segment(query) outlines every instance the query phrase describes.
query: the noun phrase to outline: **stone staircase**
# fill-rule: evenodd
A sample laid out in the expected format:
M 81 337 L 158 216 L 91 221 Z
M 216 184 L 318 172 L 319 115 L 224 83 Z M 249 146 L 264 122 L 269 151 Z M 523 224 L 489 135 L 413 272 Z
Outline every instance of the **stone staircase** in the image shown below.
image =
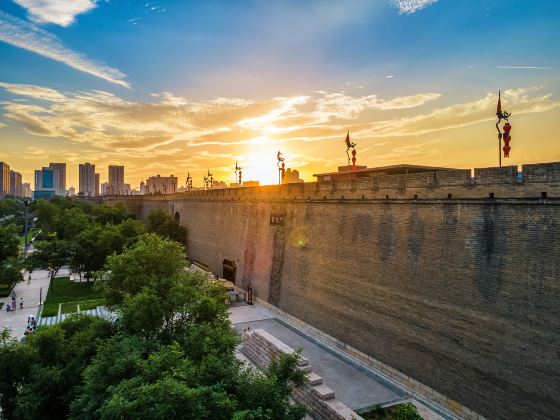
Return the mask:
M 300 356 L 297 368 L 305 373 L 305 379 L 302 387 L 293 388 L 292 399 L 305 406 L 309 412 L 312 418 L 317 418 L 329 420 L 357 420 L 364 419 L 335 397 L 335 392 L 323 382 L 322 377 L 313 372 L 306 357 Z M 253 331 L 249 330 L 243 331 L 241 351 L 253 364 L 262 369 L 267 368 L 275 357 L 281 354 L 293 354 L 294 350 L 264 330 L 258 329 Z
M 109 311 L 103 306 L 99 306 L 93 309 L 79 311 L 76 313 L 87 315 L 100 317 L 112 321 L 115 319 L 115 314 Z M 56 316 L 46 317 L 39 317 L 37 324 L 39 326 L 49 326 L 54 325 L 64 320 L 75 313 L 70 314 L 60 314 Z

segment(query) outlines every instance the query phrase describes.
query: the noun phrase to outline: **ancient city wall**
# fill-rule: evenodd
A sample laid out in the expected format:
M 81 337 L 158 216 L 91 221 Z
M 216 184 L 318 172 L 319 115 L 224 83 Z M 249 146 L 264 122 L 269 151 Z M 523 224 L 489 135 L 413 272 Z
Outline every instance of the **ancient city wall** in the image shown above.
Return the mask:
M 560 177 L 560 163 L 540 165 L 524 165 L 522 181 L 511 167 L 475 169 L 473 179 L 468 171 L 451 171 L 422 174 L 381 176 L 357 180 L 193 192 L 177 196 L 135 198 L 125 201 L 129 209 L 144 218 L 152 208 L 162 207 L 179 218 L 188 231 L 189 257 L 202 261 L 220 275 L 223 258 L 238 260 L 237 281 L 244 288 L 251 286 L 258 297 L 485 416 L 493 418 L 554 418 L 560 411 Z

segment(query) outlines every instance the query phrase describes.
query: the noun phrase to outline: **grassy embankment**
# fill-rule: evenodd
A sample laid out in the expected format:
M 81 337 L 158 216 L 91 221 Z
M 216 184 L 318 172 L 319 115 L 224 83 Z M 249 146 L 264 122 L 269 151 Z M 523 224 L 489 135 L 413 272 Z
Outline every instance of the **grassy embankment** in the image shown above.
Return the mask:
M 81 310 L 91 309 L 104 304 L 102 294 L 94 289 L 94 282 L 71 282 L 68 276 L 59 278 L 55 278 L 53 286 L 49 289 L 42 313 L 42 317 L 52 316 L 56 316 L 58 313 L 59 304 L 61 304 L 62 313 L 70 313 L 77 312 L 77 307 L 79 304 Z

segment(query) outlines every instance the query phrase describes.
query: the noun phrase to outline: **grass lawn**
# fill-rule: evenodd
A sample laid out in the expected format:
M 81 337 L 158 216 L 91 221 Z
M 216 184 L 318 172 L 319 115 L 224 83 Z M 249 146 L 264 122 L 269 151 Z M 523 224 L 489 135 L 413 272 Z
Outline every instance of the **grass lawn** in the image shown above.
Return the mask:
M 31 241 L 40 231 L 40 229 L 36 228 L 32 228 L 28 233 L 28 240 Z M 20 246 L 23 246 L 24 244 L 24 237 L 23 235 L 19 237 Z
M 94 282 L 87 283 L 87 282 L 78 283 L 70 281 L 69 277 L 60 277 L 54 279 L 53 285 L 49 290 L 43 307 L 42 316 L 56 316 L 58 312 L 59 303 L 68 303 L 68 305 L 63 305 L 63 309 L 70 312 L 76 312 L 76 305 L 79 304 L 81 308 L 81 301 L 97 300 L 102 299 L 102 294 L 93 290 Z
M 76 313 L 79 305 L 81 311 L 92 309 L 95 309 L 96 307 L 104 305 L 105 301 L 102 297 L 98 299 L 86 300 L 70 302 L 62 303 L 61 308 L 61 313 L 63 314 Z

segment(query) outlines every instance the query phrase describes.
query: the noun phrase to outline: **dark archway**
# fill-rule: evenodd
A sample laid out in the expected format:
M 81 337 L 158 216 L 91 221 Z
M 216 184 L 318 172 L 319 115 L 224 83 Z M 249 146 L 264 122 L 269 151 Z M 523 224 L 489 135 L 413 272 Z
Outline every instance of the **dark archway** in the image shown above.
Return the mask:
M 223 278 L 230 281 L 235 284 L 237 266 L 236 265 L 236 261 L 231 259 L 224 259 L 223 262 Z
M 177 212 L 175 212 L 174 218 L 176 222 L 180 223 L 180 214 L 177 210 Z

